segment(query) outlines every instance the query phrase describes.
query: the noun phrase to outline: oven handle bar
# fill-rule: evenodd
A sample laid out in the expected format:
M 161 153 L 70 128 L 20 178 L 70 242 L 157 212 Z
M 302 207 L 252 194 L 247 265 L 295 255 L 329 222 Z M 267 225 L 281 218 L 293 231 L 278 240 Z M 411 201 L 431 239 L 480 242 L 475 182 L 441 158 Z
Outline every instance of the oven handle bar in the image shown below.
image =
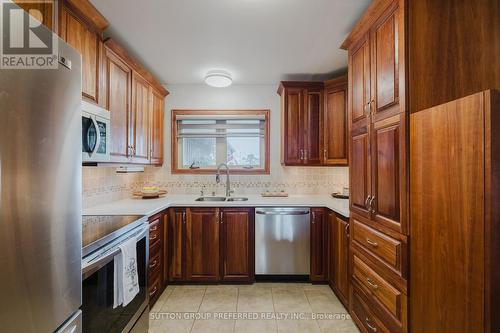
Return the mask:
M 90 261 L 86 262 L 82 262 L 82 275 L 85 276 L 88 272 L 93 270 L 97 267 L 102 266 L 110 261 L 115 255 L 119 254 L 120 250 L 119 246 L 130 239 L 135 237 L 137 241 L 141 240 L 143 238 L 148 236 L 149 232 L 149 225 L 142 226 L 140 231 L 134 230 L 134 233 L 128 237 L 124 238 L 121 242 L 115 245 L 112 250 L 108 252 L 104 251 L 103 255 L 99 255 Z

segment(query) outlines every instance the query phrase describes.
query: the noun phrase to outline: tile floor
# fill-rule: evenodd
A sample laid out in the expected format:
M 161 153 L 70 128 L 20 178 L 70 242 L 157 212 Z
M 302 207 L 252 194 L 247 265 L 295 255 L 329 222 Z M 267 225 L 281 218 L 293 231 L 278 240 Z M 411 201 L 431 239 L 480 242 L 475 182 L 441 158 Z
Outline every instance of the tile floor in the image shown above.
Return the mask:
M 177 286 L 168 286 L 150 312 L 150 333 L 195 333 L 200 332 L 207 333 L 246 332 L 251 333 L 284 332 L 288 333 L 325 332 L 346 333 L 359 332 L 349 316 L 346 310 L 327 285 L 313 285 L 306 283 L 258 283 L 251 285 Z

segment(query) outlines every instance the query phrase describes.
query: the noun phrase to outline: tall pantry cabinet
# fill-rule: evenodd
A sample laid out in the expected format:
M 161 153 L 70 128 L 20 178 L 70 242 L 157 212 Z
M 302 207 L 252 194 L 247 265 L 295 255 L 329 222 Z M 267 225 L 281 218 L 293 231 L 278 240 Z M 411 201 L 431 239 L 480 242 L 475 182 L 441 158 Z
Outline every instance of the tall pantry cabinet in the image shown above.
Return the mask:
M 349 122 L 351 235 L 350 239 L 351 291 L 351 312 L 356 323 L 368 332 L 384 331 L 397 332 L 406 332 L 408 328 L 407 299 L 407 258 L 408 228 L 406 187 L 407 183 L 407 112 L 405 104 L 405 83 L 404 1 L 376 1 L 370 7 L 344 43 L 342 47 L 348 50 L 349 81 L 348 112 Z

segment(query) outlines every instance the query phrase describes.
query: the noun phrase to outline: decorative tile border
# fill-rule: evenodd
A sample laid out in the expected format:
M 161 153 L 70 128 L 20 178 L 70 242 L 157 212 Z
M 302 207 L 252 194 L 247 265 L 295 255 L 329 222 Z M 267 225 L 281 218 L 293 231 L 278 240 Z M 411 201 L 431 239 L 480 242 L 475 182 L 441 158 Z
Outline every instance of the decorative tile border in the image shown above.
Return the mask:
M 141 187 L 154 185 L 167 189 L 170 193 L 183 194 L 199 194 L 201 189 L 205 186 L 205 194 L 209 196 L 213 191 L 217 194 L 224 194 L 225 188 L 225 178 L 223 174 L 221 184 L 216 184 L 214 175 L 172 175 L 168 167 L 159 168 L 153 167 L 146 167 L 144 173 L 136 174 L 116 174 L 115 168 L 91 167 L 83 167 L 83 193 L 84 207 L 89 207 L 100 204 L 130 197 L 132 191 Z M 230 175 L 231 186 L 237 194 L 259 194 L 266 190 L 283 190 L 291 194 L 326 194 L 339 191 L 348 186 L 349 176 L 347 167 L 316 168 L 300 167 L 291 167 L 273 166 L 270 175 Z

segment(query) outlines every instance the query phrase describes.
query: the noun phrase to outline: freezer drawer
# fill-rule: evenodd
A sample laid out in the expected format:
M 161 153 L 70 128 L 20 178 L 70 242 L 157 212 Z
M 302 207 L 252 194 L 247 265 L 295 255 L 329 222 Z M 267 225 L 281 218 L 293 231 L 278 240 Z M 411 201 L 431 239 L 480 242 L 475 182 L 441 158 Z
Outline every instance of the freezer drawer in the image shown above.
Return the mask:
M 259 275 L 310 275 L 310 212 L 309 208 L 256 208 L 255 225 L 255 273 Z

